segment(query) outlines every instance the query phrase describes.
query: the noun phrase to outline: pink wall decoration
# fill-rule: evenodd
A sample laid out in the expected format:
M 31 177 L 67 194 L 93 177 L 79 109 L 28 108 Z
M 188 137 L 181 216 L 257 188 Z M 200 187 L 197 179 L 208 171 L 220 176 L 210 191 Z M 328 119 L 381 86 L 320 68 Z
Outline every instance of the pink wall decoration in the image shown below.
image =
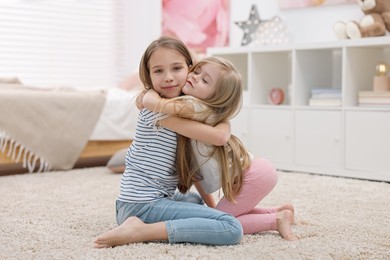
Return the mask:
M 302 8 L 311 7 L 322 6 L 338 4 L 345 4 L 356 3 L 356 0 L 279 0 L 279 6 L 281 9 Z
M 229 25 L 230 21 L 229 12 L 230 5 L 229 0 L 199 0 L 195 1 L 191 0 L 163 0 L 162 15 L 162 34 L 179 38 L 190 48 L 195 51 L 201 53 L 205 53 L 208 47 L 218 47 L 227 46 L 229 43 Z

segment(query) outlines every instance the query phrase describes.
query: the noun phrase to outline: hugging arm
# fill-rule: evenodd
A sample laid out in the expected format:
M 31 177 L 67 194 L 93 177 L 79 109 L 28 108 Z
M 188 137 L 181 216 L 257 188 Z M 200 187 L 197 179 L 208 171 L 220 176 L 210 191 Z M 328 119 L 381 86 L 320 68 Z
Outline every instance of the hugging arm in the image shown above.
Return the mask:
M 216 208 L 216 203 L 214 199 L 213 194 L 207 194 L 204 190 L 199 181 L 195 182 L 194 181 L 194 185 L 203 199 L 207 206 L 212 208 Z
M 188 102 L 176 100 L 173 102 L 168 102 L 168 99 L 163 98 L 159 96 L 159 94 L 155 91 L 151 89 L 146 92 L 143 97 L 143 103 L 144 107 L 151 111 L 158 112 L 166 114 L 173 116 L 177 116 L 179 110 L 183 115 L 193 115 L 194 114 L 194 110 L 192 104 L 188 103 Z M 188 116 L 188 119 L 192 117 Z
M 159 121 L 159 124 L 179 134 L 195 140 L 210 144 L 217 146 L 222 146 L 226 144 L 230 138 L 231 133 L 231 129 L 230 122 L 224 122 L 220 123 L 215 126 L 210 126 L 206 124 L 192 120 L 183 118 L 175 117 L 171 116 L 166 118 Z
M 136 107 L 140 110 L 142 110 L 144 108 L 143 101 L 143 97 L 144 97 L 148 90 L 145 90 L 145 89 L 137 95 L 136 100 Z
M 231 129 L 230 122 L 221 122 L 215 126 L 211 126 L 200 122 L 185 118 L 177 117 L 177 111 L 184 112 L 183 114 L 191 115 L 195 112 L 191 103 L 183 101 L 167 102 L 167 100 L 159 96 L 158 93 L 153 90 L 149 90 L 143 97 L 143 103 L 146 108 L 152 111 L 159 112 L 170 115 L 170 117 L 160 120 L 159 124 L 181 135 L 188 137 L 188 138 L 200 141 L 217 146 L 225 145 L 229 140 L 231 133 Z

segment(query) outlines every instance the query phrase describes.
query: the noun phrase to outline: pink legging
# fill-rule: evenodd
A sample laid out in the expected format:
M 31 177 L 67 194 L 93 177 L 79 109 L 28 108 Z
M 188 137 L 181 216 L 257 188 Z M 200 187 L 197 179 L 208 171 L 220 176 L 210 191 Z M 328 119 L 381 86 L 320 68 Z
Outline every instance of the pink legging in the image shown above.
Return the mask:
M 275 169 L 269 161 L 263 158 L 258 159 L 254 159 L 246 172 L 244 172 L 244 179 L 241 192 L 235 197 L 236 203 L 233 203 L 229 201 L 224 197 L 220 200 L 216 208 L 224 212 L 231 214 L 239 220 L 243 228 L 244 234 L 251 234 L 271 230 L 277 230 L 276 215 L 277 208 L 256 208 L 256 205 L 265 198 L 268 193 L 273 189 L 277 182 L 277 173 Z

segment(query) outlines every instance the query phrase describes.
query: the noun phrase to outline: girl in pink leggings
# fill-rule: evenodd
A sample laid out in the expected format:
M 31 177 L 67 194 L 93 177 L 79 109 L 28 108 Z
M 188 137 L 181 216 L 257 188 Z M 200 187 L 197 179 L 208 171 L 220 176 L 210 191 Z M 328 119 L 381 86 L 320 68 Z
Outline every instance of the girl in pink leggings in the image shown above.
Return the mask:
M 255 159 L 244 147 L 238 138 L 230 134 L 229 120 L 240 110 L 242 99 L 242 81 L 241 76 L 233 65 L 226 59 L 215 57 L 209 57 L 202 60 L 191 68 L 182 91 L 185 95 L 170 99 L 161 98 L 155 91 L 148 91 L 143 98 L 143 104 L 147 109 L 167 114 L 173 117 L 181 117 L 202 122 L 208 125 L 216 126 L 221 123 L 226 123 L 229 127 L 221 127 L 220 131 L 225 133 L 225 140 L 220 140 L 221 146 L 211 145 L 205 142 L 206 137 L 211 135 L 206 128 L 199 127 L 195 129 L 183 122 L 179 126 L 174 119 L 170 124 L 169 118 L 164 120 L 164 126 L 180 134 L 178 142 L 177 155 L 177 172 L 179 176 L 179 191 L 185 194 L 194 184 L 207 205 L 235 216 L 241 223 L 245 234 L 251 234 L 276 229 L 285 240 L 293 240 L 298 239 L 292 233 L 291 226 L 294 220 L 294 207 L 289 203 L 276 208 L 265 209 L 256 207 L 276 185 L 277 179 L 277 173 L 274 167 L 265 159 Z M 222 188 L 224 197 L 216 204 L 212 194 Z M 195 138 L 195 131 L 197 140 L 190 138 Z
M 253 159 L 250 166 L 244 173 L 244 178 L 241 191 L 235 196 L 235 203 L 228 200 L 227 198 L 223 197 L 216 206 L 217 209 L 229 213 L 237 218 L 242 225 L 244 234 L 251 234 L 271 230 L 278 230 L 283 237 L 288 240 L 295 239 L 291 234 L 290 226 L 293 219 L 293 206 L 290 204 L 286 204 L 278 208 L 264 208 L 256 207 L 256 205 L 264 199 L 277 183 L 277 172 L 267 159 L 261 158 L 259 159 Z

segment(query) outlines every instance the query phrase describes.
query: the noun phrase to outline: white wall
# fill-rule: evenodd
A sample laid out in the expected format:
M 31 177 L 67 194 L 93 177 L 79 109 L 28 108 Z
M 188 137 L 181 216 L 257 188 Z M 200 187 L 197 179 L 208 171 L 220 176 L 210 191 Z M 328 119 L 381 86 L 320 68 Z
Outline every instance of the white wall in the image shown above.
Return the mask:
M 276 15 L 280 16 L 291 33 L 293 42 L 312 42 L 335 41 L 337 40 L 333 33 L 332 27 L 335 22 L 340 21 L 348 21 L 354 19 L 359 20 L 363 15 L 357 4 L 337 5 L 333 5 L 300 9 L 291 9 L 287 10 L 279 9 L 278 4 L 278 0 L 231 0 L 231 23 L 230 46 L 240 46 L 243 33 L 242 29 L 233 23 L 236 21 L 242 21 L 248 19 L 252 4 L 256 4 L 261 19 L 269 19 Z
M 231 0 L 231 6 L 230 45 L 235 47 L 240 46 L 243 32 L 234 22 L 248 19 L 251 5 L 256 3 L 261 19 L 269 19 L 276 15 L 280 16 L 291 33 L 293 42 L 311 42 L 336 41 L 332 28 L 333 24 L 339 20 L 346 21 L 354 19 L 359 19 L 364 15 L 356 4 L 342 5 L 337 5 L 300 9 L 280 10 L 278 7 L 278 0 Z M 138 65 L 142 54 L 149 43 L 161 34 L 161 0 L 149 0 L 147 1 L 125 1 L 125 9 L 126 35 L 125 40 L 126 70 L 129 74 L 138 69 Z
M 161 30 L 162 8 L 161 0 L 135 1 L 127 1 L 125 3 L 125 15 L 124 19 L 125 23 L 125 37 L 124 42 L 125 56 L 125 71 L 129 74 L 135 71 L 138 71 L 139 62 L 144 51 L 146 49 L 150 42 L 157 38 L 161 35 Z

